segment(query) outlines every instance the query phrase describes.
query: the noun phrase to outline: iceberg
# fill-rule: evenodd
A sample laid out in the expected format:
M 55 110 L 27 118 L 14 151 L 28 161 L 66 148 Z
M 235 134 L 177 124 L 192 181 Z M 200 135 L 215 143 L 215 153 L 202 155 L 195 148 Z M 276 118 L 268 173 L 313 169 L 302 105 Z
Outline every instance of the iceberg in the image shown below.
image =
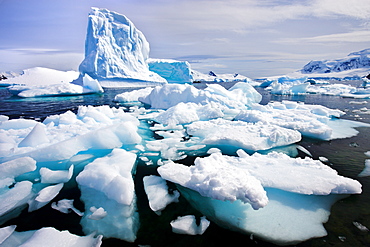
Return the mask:
M 138 30 L 132 22 L 125 16 L 106 9 L 92 8 L 88 18 L 88 25 L 85 46 L 85 57 L 79 66 L 79 70 L 82 75 L 87 74 L 100 82 L 103 87 L 132 86 L 134 83 L 146 85 L 161 84 L 168 83 L 165 79 L 150 70 L 147 61 L 149 57 L 149 44 L 142 32 Z
M 136 233 L 139 227 L 139 219 L 136 207 L 136 198 L 134 186 L 134 182 L 132 176 L 135 171 L 136 159 L 136 155 L 132 153 L 128 152 L 123 149 L 114 149 L 109 155 L 97 159 L 85 166 L 84 170 L 75 178 L 81 190 L 81 198 L 85 205 L 85 213 L 80 222 L 86 235 L 97 232 L 107 238 L 111 237 L 121 239 L 130 242 L 134 242 L 136 238 Z M 89 210 L 93 207 L 96 209 L 103 208 L 103 213 L 96 210 Z M 106 213 L 105 217 L 96 217 L 101 215 Z
M 168 83 L 192 83 L 193 81 L 193 76 L 191 72 L 191 68 L 189 63 L 186 61 L 181 61 L 170 59 L 158 59 L 148 58 L 147 62 L 149 66 L 149 70 L 154 72 L 158 74 L 162 77 L 166 79 Z
M 158 168 L 159 174 L 164 178 L 179 185 L 178 187 L 182 195 L 197 209 L 209 219 L 223 227 L 233 230 L 254 235 L 271 242 L 283 245 L 294 244 L 315 237 L 325 236 L 326 232 L 322 224 L 328 220 L 331 205 L 344 195 L 361 193 L 361 185 L 358 181 L 338 175 L 336 171 L 317 160 L 309 158 L 292 158 L 282 153 L 272 152 L 266 155 L 258 154 L 249 155 L 240 149 L 237 157 L 223 155 L 219 152 L 212 152 L 210 156 L 202 158 L 196 158 L 193 166 L 188 167 L 174 162 L 169 162 Z

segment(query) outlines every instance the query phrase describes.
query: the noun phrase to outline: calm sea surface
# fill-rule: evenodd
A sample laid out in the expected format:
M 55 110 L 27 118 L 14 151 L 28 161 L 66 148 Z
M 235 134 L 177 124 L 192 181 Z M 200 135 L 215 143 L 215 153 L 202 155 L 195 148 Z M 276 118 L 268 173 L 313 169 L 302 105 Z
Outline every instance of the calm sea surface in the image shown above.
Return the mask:
M 370 231 L 362 231 L 353 224 L 357 222 L 370 228 L 370 177 L 357 177 L 364 168 L 365 161 L 368 157 L 363 154 L 370 149 L 370 128 L 358 128 L 360 133 L 355 137 L 345 139 L 329 141 L 320 141 L 309 139 L 303 139 L 299 144 L 311 152 L 315 159 L 321 156 L 329 159 L 331 167 L 337 170 L 340 175 L 356 179 L 363 185 L 363 193 L 359 195 L 353 195 L 337 202 L 332 208 L 330 220 L 324 225 L 328 232 L 326 237 L 310 240 L 295 246 L 370 246 Z M 192 236 L 173 234 L 169 222 L 179 215 L 191 214 L 201 216 L 181 196 L 179 203 L 171 204 L 163 211 L 160 217 L 151 211 L 143 188 L 142 179 L 145 175 L 156 174 L 156 167 L 145 166 L 139 163 L 135 180 L 141 226 L 135 243 L 129 243 L 113 239 L 103 240 L 103 246 L 136 246 L 140 245 L 163 246 L 276 246 L 257 239 L 252 239 L 248 236 L 229 231 L 212 224 L 202 236 Z M 105 94 L 67 97 L 52 97 L 23 99 L 10 95 L 5 88 L 0 88 L 0 115 L 6 115 L 12 118 L 24 118 L 42 120 L 49 115 L 60 114 L 70 110 L 76 112 L 79 105 L 108 105 L 117 107 L 122 105 L 112 102 L 114 96 L 125 91 L 130 91 L 134 89 L 106 89 Z M 280 96 L 272 95 L 263 89 L 257 89 L 263 96 L 262 104 L 272 101 L 289 100 L 303 102 L 307 104 L 318 104 L 345 111 L 344 119 L 355 120 L 370 123 L 370 115 L 357 113 L 356 110 L 363 108 L 370 108 L 370 99 L 357 99 L 343 98 L 336 96 L 309 95 L 297 96 Z M 23 212 L 18 218 L 6 222 L 3 226 L 14 224 L 18 226 L 17 231 L 33 230 L 48 226 L 54 227 L 60 230 L 68 230 L 73 233 L 83 235 L 79 222 L 80 218 L 74 214 L 65 215 L 53 209 L 48 205 L 32 213 Z M 53 201 L 64 199 L 75 199 L 75 206 L 83 211 L 83 205 L 78 199 L 80 195 L 77 187 L 71 187 L 63 190 Z M 359 86 L 362 82 L 356 81 L 340 82 Z M 198 88 L 206 88 L 204 83 L 192 84 Z M 234 83 L 223 83 L 222 85 L 227 88 L 231 87 Z M 195 157 L 191 157 L 182 162 L 191 163 Z

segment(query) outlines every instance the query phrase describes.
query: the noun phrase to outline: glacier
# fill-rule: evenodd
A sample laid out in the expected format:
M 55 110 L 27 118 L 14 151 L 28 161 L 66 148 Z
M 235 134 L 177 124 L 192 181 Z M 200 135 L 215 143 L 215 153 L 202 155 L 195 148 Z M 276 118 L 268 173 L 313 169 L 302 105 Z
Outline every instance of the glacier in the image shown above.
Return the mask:
M 125 16 L 106 9 L 92 8 L 88 18 L 88 25 L 85 46 L 85 57 L 79 66 L 79 70 L 82 75 L 87 74 L 93 78 L 98 80 L 103 87 L 122 86 L 128 83 L 136 83 L 144 85 L 150 85 L 154 83 L 162 84 L 168 82 L 156 73 L 150 71 L 147 61 L 150 49 L 149 44 L 142 32 L 136 28 L 134 24 Z

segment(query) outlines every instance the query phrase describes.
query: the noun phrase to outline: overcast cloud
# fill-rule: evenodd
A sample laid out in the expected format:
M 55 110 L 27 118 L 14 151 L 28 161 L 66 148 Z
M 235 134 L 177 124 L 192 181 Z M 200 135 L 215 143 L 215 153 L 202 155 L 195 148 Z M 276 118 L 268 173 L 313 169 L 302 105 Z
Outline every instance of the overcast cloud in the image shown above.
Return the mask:
M 299 0 L 295 1 L 281 0 L 217 0 L 72 0 L 0 0 L 0 71 L 23 69 L 36 66 L 42 66 L 64 70 L 77 69 L 84 56 L 84 45 L 88 13 L 92 6 L 104 8 L 126 15 L 147 38 L 151 47 L 151 58 L 170 58 L 190 61 L 193 68 L 202 72 L 214 71 L 218 73 L 239 73 L 254 78 L 288 73 L 299 69 L 311 60 L 322 59 L 340 58 L 352 52 L 370 48 L 370 0 Z

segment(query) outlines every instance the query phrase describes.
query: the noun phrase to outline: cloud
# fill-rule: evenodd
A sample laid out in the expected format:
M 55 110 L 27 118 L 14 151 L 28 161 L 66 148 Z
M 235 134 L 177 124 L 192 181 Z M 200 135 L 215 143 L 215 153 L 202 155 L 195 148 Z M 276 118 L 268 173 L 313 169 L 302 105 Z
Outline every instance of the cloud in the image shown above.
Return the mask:
M 292 44 L 313 43 L 326 45 L 329 44 L 340 43 L 345 42 L 350 43 L 369 42 L 370 40 L 370 30 L 356 30 L 358 31 L 353 31 L 345 33 L 338 33 L 311 37 L 299 38 L 285 38 L 278 40 L 277 40 L 273 42 L 280 43 Z

